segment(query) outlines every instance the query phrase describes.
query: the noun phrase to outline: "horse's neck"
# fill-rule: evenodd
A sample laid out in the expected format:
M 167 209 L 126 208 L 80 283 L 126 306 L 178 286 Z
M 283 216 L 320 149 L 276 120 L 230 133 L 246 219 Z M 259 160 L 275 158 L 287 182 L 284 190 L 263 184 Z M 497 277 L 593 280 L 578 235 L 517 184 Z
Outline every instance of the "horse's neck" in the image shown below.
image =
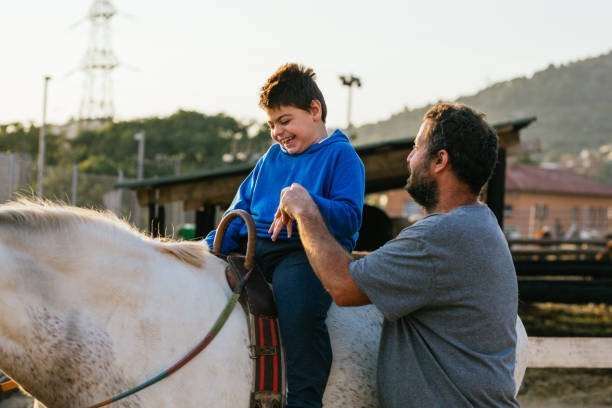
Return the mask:
M 45 289 L 35 289 L 36 294 L 22 311 L 24 322 L 21 345 L 4 348 L 6 360 L 12 362 L 9 373 L 34 395 L 51 406 L 76 406 L 106 398 L 140 382 L 157 373 L 179 358 L 197 342 L 222 308 L 230 293 L 222 279 L 221 262 L 212 257 L 207 260 L 206 270 L 199 271 L 160 252 L 147 243 L 123 245 L 92 235 L 87 242 L 72 241 L 73 246 L 60 255 L 52 251 L 53 242 L 47 241 L 46 253 L 30 258 L 29 267 L 44 270 Z M 24 297 L 29 296 L 24 287 Z

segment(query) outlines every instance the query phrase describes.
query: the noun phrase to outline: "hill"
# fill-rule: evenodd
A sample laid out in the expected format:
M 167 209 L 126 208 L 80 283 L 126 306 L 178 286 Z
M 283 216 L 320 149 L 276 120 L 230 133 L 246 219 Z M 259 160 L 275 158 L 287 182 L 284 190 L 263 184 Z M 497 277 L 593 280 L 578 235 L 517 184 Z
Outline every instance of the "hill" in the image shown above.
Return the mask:
M 485 112 L 491 122 L 496 122 L 532 116 L 537 116 L 538 120 L 522 133 L 523 140 L 540 139 L 543 153 L 546 159 L 556 159 L 563 153 L 576 153 L 585 148 L 596 148 L 612 141 L 612 121 L 609 116 L 612 112 L 612 51 L 604 55 L 557 66 L 551 65 L 545 69 L 535 73 L 531 78 L 521 77 L 497 83 L 473 95 L 462 97 L 457 100 Z M 363 143 L 414 135 L 428 106 L 412 110 L 408 109 L 393 115 L 389 119 L 357 128 L 358 143 Z

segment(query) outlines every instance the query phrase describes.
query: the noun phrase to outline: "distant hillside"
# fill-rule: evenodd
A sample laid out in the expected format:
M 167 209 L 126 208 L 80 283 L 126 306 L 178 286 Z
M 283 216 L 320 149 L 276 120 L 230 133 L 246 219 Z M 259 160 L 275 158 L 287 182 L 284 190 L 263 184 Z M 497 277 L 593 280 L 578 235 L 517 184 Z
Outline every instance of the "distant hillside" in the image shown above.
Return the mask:
M 497 83 L 471 96 L 462 97 L 457 100 L 487 113 L 490 122 L 496 122 L 537 115 L 538 120 L 522 132 L 523 140 L 540 138 L 542 146 L 542 151 L 547 159 L 556 159 L 560 153 L 575 153 L 584 148 L 595 148 L 612 141 L 612 51 L 601 56 L 558 66 L 552 65 L 528 78 L 523 77 Z M 394 115 L 387 120 L 357 128 L 358 143 L 364 143 L 407 136 L 414 136 L 424 114 L 428 107 L 411 110 L 407 109 Z

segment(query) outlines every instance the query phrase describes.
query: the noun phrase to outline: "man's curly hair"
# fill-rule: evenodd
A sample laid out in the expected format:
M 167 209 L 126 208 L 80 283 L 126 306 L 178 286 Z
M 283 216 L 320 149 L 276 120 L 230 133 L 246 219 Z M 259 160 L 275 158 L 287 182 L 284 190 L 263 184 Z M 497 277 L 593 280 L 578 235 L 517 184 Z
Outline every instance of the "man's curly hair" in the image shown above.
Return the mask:
M 432 120 L 435 124 L 429 136 L 427 146 L 429 159 L 433 159 L 439 150 L 443 149 L 448 152 L 452 170 L 457 178 L 468 185 L 472 193 L 478 195 L 485 184 L 490 178 L 497 162 L 498 154 L 498 138 L 496 132 L 485 120 L 485 115 L 463 104 L 439 103 L 430 108 L 424 116 L 424 120 Z

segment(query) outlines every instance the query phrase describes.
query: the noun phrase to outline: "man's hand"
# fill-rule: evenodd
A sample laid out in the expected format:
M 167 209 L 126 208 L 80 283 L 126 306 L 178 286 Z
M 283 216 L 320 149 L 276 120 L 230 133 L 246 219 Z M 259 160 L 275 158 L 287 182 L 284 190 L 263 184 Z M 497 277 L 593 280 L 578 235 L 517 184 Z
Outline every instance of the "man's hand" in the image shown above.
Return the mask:
M 338 305 L 345 306 L 367 305 L 370 301 L 366 294 L 356 285 L 349 273 L 349 264 L 352 260 L 351 256 L 336 240 L 328 230 L 316 204 L 306 189 L 294 182 L 291 186 L 282 190 L 280 202 L 273 222 L 268 232 L 272 234 L 272 240 L 276 239 L 283 227 L 287 225 L 287 234 L 291 235 L 294 219 L 298 224 L 300 231 L 300 238 L 313 270 L 333 299 Z
M 313 211 L 317 211 L 317 207 L 310 194 L 304 187 L 297 183 L 293 183 L 290 187 L 283 189 L 281 193 L 281 199 L 279 205 L 279 209 L 288 215 L 293 219 L 297 219 L 300 213 L 306 212 L 307 213 L 312 213 Z

